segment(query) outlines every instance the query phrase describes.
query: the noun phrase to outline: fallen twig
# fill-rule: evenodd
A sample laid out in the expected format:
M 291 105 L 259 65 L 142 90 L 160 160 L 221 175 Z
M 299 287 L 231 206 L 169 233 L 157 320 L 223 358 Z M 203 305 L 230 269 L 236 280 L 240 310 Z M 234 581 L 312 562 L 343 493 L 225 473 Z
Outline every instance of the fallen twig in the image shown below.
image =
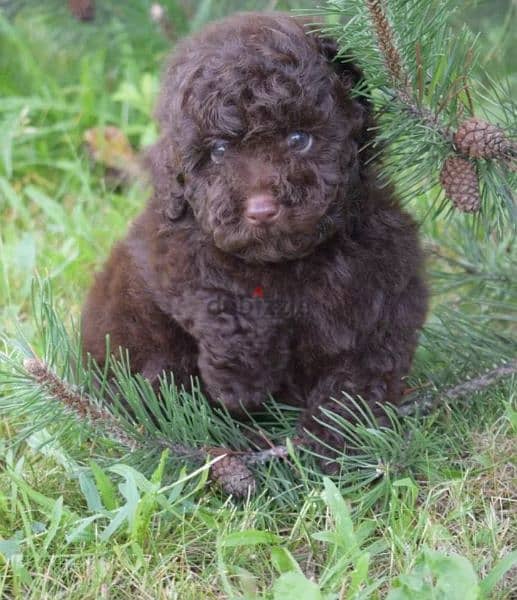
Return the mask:
M 152 442 L 170 450 L 175 457 L 202 463 L 215 458 L 221 458 L 211 466 L 212 479 L 218 482 L 226 492 L 241 497 L 253 492 L 255 488 L 255 481 L 247 465 L 263 464 L 275 459 L 284 459 L 288 457 L 288 448 L 282 444 L 263 450 L 236 451 L 218 447 L 203 447 L 197 448 L 172 442 L 159 438 Z M 114 440 L 132 451 L 144 448 L 144 443 L 131 437 L 120 425 L 115 415 L 105 408 L 100 407 L 97 401 L 62 379 L 56 374 L 42 361 L 36 358 L 29 358 L 24 361 L 24 368 L 33 380 L 46 390 L 49 396 L 59 401 L 65 408 L 79 419 L 100 428 Z M 431 413 L 444 398 L 454 400 L 483 390 L 504 378 L 517 373 L 517 359 L 496 367 L 477 377 L 440 392 L 415 392 L 397 408 L 397 413 L 403 417 L 413 415 L 423 416 Z M 303 440 L 298 439 L 292 441 L 294 445 L 303 445 Z

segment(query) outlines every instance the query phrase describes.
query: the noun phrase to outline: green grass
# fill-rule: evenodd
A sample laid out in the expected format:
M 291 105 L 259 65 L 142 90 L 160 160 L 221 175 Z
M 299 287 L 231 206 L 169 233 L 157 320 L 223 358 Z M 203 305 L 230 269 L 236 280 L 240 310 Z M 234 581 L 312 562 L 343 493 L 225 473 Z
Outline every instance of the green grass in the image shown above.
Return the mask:
M 242 502 L 227 498 L 207 481 L 207 467 L 168 473 L 166 460 L 143 473 L 124 463 L 91 465 L 88 460 L 99 453 L 100 441 L 82 437 L 72 452 L 70 441 L 42 443 L 43 431 L 15 444 L 21 423 L 8 416 L 0 419 L 0 596 L 7 598 L 150 598 L 265 598 L 306 600 L 324 598 L 437 598 L 465 600 L 479 597 L 509 599 L 515 594 L 516 487 L 515 438 L 517 424 L 513 380 L 458 402 L 445 402 L 433 416 L 413 423 L 414 436 L 401 442 L 399 458 L 386 463 L 378 481 L 353 490 L 345 479 L 337 486 L 320 475 L 306 479 L 296 460 L 282 470 L 263 473 L 258 496 Z M 31 300 L 32 284 L 36 273 L 51 281 L 58 313 L 76 319 L 94 270 L 101 265 L 114 241 L 121 237 L 149 194 L 144 182 L 114 189 L 85 151 L 82 137 L 87 129 L 108 124 L 118 126 L 138 149 L 153 141 L 156 132 L 150 117 L 167 44 L 146 17 L 147 2 L 99 3 L 107 21 L 92 27 L 71 22 L 63 2 L 29 3 L 10 20 L 0 17 L 0 332 L 9 339 L 24 337 L 42 351 Z M 515 321 L 507 310 L 512 299 L 509 240 L 479 239 L 458 220 L 424 223 L 425 241 L 439 246 L 443 255 L 481 267 L 478 274 L 463 271 L 449 261 L 429 260 L 435 289 L 434 314 L 454 306 L 489 327 L 506 331 Z M 468 325 L 461 331 L 456 321 L 448 331 L 446 320 L 441 338 L 436 327 L 425 335 L 417 360 L 414 382 L 437 381 L 445 385 L 450 377 L 447 337 L 469 345 Z M 180 34 L 234 5 L 214 2 L 171 2 L 167 2 Z M 503 18 L 481 12 L 477 25 L 488 29 L 486 46 L 501 45 L 497 70 L 510 71 Z M 488 368 L 491 349 L 480 344 L 474 350 Z M 409 208 L 423 215 L 430 200 L 419 197 Z M 377 500 L 366 502 L 367 495 L 380 490 Z M 465 369 L 474 349 L 466 348 Z

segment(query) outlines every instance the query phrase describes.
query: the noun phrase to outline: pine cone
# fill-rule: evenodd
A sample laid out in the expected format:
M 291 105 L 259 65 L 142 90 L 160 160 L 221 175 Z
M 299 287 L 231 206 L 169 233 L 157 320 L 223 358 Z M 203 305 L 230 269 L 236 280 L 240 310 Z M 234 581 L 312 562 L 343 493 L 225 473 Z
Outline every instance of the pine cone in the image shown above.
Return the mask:
M 476 118 L 471 118 L 461 123 L 454 137 L 454 143 L 460 153 L 473 158 L 497 158 L 508 157 L 511 150 L 511 143 L 503 130 L 497 126 Z
M 225 492 L 240 498 L 247 496 L 248 493 L 253 494 L 255 491 L 256 483 L 253 475 L 246 465 L 238 456 L 226 454 L 222 459 L 212 465 L 211 470 L 211 477 L 214 482 L 218 483 Z
M 443 188 L 447 196 L 459 210 L 469 213 L 477 212 L 480 207 L 480 200 L 479 183 L 473 163 L 463 158 L 454 155 L 447 158 L 441 170 L 440 179 Z

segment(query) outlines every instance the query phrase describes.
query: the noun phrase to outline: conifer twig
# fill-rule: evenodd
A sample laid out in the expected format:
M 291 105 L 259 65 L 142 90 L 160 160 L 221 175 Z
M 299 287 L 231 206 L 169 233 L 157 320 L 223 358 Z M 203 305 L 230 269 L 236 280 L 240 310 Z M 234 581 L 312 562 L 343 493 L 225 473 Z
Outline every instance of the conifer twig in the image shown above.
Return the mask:
M 384 63 L 392 81 L 395 97 L 404 104 L 408 113 L 438 133 L 446 140 L 451 142 L 453 138 L 450 128 L 441 123 L 438 114 L 421 105 L 421 98 L 423 94 L 423 82 L 419 80 L 419 101 L 415 102 L 409 74 L 403 63 L 402 57 L 396 43 L 395 33 L 386 14 L 384 0 L 365 0 L 377 38 L 379 48 L 383 57 Z M 422 75 L 423 69 L 420 46 L 417 46 L 418 77 Z
M 36 358 L 29 358 L 23 361 L 23 365 L 28 374 L 48 393 L 50 397 L 57 400 L 80 420 L 88 422 L 97 427 L 102 427 L 113 440 L 123 445 L 131 450 L 135 450 L 138 446 L 138 442 L 126 434 L 116 421 L 115 417 L 107 410 L 99 407 L 93 399 L 64 381 L 42 361 Z
M 243 457 L 248 464 L 263 464 L 273 459 L 283 459 L 288 457 L 288 450 L 286 446 L 282 445 L 277 445 L 261 451 L 247 451 L 243 453 Z M 298 441 L 293 441 L 293 445 L 297 445 Z
M 115 441 L 132 450 L 143 447 L 140 442 L 132 438 L 120 427 L 115 416 L 107 410 L 99 407 L 91 397 L 77 390 L 57 376 L 44 362 L 36 358 L 31 358 L 24 361 L 24 367 L 29 375 L 48 392 L 51 397 L 59 401 L 82 421 L 86 420 L 95 426 L 100 427 Z M 429 392 L 418 394 L 398 407 L 397 412 L 401 417 L 417 414 L 421 416 L 430 414 L 444 397 L 453 400 L 484 390 L 505 377 L 517 374 L 517 359 L 498 366 L 475 378 L 463 382 L 437 393 Z M 218 456 L 237 458 L 247 464 L 263 464 L 271 460 L 288 458 L 287 446 L 279 445 L 263 450 L 234 451 L 229 449 L 212 447 L 196 448 L 160 439 L 156 441 L 160 447 L 167 448 L 178 458 L 189 458 L 200 462 Z M 295 439 L 292 444 L 298 445 L 302 443 L 300 439 Z
M 380 49 L 382 53 L 386 67 L 390 75 L 395 87 L 401 86 L 401 93 L 408 94 L 408 89 L 409 77 L 403 64 L 401 56 L 395 41 L 395 35 L 385 11 L 383 0 L 365 0 L 366 5 L 370 13 L 371 18 L 375 31 Z
M 408 416 L 416 414 L 422 416 L 430 414 L 438 405 L 440 401 L 444 398 L 455 400 L 486 389 L 500 380 L 509 376 L 517 374 L 517 359 L 508 362 L 496 367 L 477 377 L 460 383 L 450 388 L 443 390 L 439 393 L 427 392 L 424 394 L 418 394 L 410 400 L 405 402 L 398 407 L 397 411 L 400 416 Z
M 457 269 L 461 269 L 463 273 L 486 280 L 496 282 L 507 285 L 511 285 L 514 280 L 511 276 L 505 273 L 494 272 L 494 269 L 484 269 L 473 264 L 466 259 L 457 258 L 454 256 L 450 256 L 443 251 L 439 244 L 428 244 L 426 248 L 429 254 L 430 255 L 446 263 L 450 266 Z
M 494 199 L 500 199 L 501 193 L 491 181 L 487 187 L 487 175 L 481 173 L 471 159 L 483 159 L 499 162 L 510 170 L 514 171 L 517 149 L 511 136 L 512 126 L 508 124 L 507 130 L 497 125 L 475 117 L 469 75 L 475 63 L 474 45 L 465 49 L 461 66 L 450 61 L 447 74 L 447 85 L 437 94 L 440 66 L 436 60 L 437 52 L 426 53 L 427 48 L 432 49 L 428 39 L 423 47 L 422 29 L 416 24 L 414 36 L 401 38 L 404 27 L 402 20 L 415 18 L 417 10 L 422 10 L 422 16 L 431 27 L 440 13 L 437 7 L 433 16 L 425 14 L 425 0 L 417 0 L 405 14 L 403 4 L 389 0 L 349 0 L 350 8 L 343 7 L 343 13 L 366 17 L 369 21 L 372 32 L 373 48 L 382 61 L 384 100 L 380 102 L 394 111 L 394 121 L 397 126 L 396 115 L 409 115 L 420 129 L 420 134 L 413 134 L 413 139 L 429 140 L 441 163 L 439 179 L 445 197 L 459 210 L 466 213 L 477 213 L 483 209 L 480 186 L 483 182 Z M 434 30 L 435 37 L 443 35 L 445 40 L 451 35 L 444 22 Z M 405 130 L 401 127 L 396 127 L 392 141 L 399 139 L 413 128 L 410 122 Z M 430 184 L 426 172 L 418 166 L 414 173 L 419 171 L 426 186 Z M 414 48 L 414 64 L 406 49 Z M 373 73 L 379 70 L 378 64 L 371 63 L 370 68 Z M 508 206 L 512 206 L 509 189 L 503 193 L 509 199 Z M 347 38 L 348 50 L 353 51 L 354 44 Z M 359 41 L 362 34 L 355 26 L 355 33 Z M 430 77 L 430 84 L 426 86 L 426 72 Z
M 132 451 L 144 448 L 144 444 L 128 435 L 119 424 L 115 415 L 106 409 L 99 407 L 96 401 L 89 395 L 82 392 L 62 379 L 41 360 L 37 358 L 27 358 L 23 363 L 25 370 L 34 381 L 43 388 L 52 399 L 56 400 L 78 419 L 103 430 L 111 439 Z M 276 447 L 259 452 L 236 452 L 225 448 L 209 447 L 195 448 L 161 439 L 153 440 L 156 446 L 169 449 L 174 457 L 192 460 L 199 463 L 218 458 L 211 466 L 211 476 L 227 493 L 242 497 L 254 492 L 256 485 L 253 475 L 246 465 L 248 463 L 263 463 L 273 458 L 287 457 L 287 449 L 283 447 Z

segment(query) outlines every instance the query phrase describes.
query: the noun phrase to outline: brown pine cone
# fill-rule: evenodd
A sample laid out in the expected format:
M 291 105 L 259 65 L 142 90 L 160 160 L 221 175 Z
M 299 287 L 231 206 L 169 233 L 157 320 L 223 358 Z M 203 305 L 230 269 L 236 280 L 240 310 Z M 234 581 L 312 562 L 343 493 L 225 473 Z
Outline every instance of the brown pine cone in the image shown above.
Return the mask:
M 447 197 L 452 201 L 455 207 L 464 212 L 470 213 L 477 212 L 480 208 L 481 201 L 480 200 L 479 183 L 475 168 L 472 162 L 460 157 L 452 155 L 448 157 L 444 163 L 440 176 L 440 180 Z
M 75 18 L 81 21 L 93 21 L 95 14 L 95 4 L 94 0 L 68 0 L 69 8 Z
M 221 486 L 225 492 L 239 498 L 246 497 L 250 492 L 251 496 L 255 492 L 256 484 L 253 475 L 246 465 L 238 456 L 227 454 L 224 457 L 212 465 L 210 471 L 212 480 Z
M 471 158 L 484 158 L 486 159 L 507 157 L 511 150 L 511 143 L 504 131 L 499 127 L 479 119 L 473 117 L 461 123 L 454 137 L 454 143 L 459 152 Z

